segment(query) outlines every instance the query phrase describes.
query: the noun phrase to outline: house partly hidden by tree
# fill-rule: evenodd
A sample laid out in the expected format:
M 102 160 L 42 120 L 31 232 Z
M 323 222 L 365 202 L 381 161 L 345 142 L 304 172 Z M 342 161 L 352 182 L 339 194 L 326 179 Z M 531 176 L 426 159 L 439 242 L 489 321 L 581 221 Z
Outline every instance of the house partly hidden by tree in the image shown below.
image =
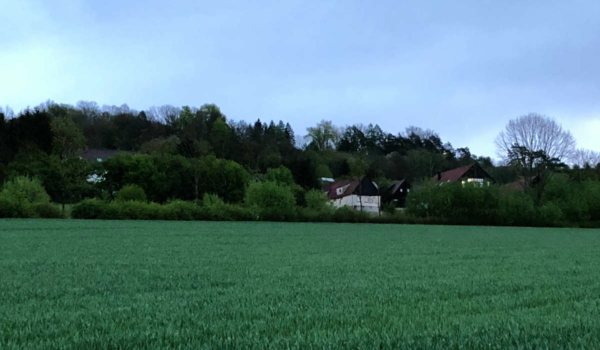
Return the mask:
M 347 180 L 326 184 L 323 189 L 329 199 L 332 203 L 334 207 L 339 208 L 346 206 L 357 210 L 379 215 L 380 211 L 381 198 L 379 190 L 376 184 L 366 177 L 354 178 L 356 179 Z
M 441 173 L 439 173 L 432 179 L 440 184 L 460 181 L 463 185 L 469 183 L 477 183 L 483 186 L 485 182 L 488 184 L 497 182 L 477 163 L 472 163 L 474 164 L 464 166 Z
M 80 157 L 90 163 L 102 162 L 119 154 L 129 154 L 134 155 L 138 154 L 137 152 L 103 149 L 85 149 L 80 155 Z M 104 180 L 104 174 L 93 174 L 87 177 L 87 183 L 95 183 L 100 182 Z
M 406 199 L 410 190 L 411 186 L 409 182 L 405 180 L 401 180 L 392 184 L 392 186 L 386 191 L 385 198 L 385 203 L 394 203 L 397 208 L 404 208 L 406 204 Z

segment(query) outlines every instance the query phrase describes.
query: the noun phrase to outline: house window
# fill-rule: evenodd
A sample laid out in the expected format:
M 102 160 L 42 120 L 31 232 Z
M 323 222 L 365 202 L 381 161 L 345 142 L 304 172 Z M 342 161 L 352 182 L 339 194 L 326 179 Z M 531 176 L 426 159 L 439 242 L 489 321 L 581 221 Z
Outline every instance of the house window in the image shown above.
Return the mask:
M 403 189 L 400 189 L 401 194 L 403 191 Z

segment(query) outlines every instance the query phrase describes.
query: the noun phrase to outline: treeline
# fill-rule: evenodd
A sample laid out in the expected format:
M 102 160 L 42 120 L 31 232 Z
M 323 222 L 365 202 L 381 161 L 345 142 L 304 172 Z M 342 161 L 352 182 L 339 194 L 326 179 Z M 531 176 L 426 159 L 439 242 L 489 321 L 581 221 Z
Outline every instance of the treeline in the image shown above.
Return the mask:
M 379 222 L 383 221 L 498 224 L 507 225 L 571 225 L 596 221 L 595 187 L 600 178 L 597 154 L 586 150 L 578 153 L 582 166 L 569 166 L 543 150 L 533 151 L 521 146 L 506 135 L 507 162 L 497 166 L 489 157 L 474 156 L 467 147 L 455 148 L 433 131 L 410 126 L 398 134 L 384 132 L 378 125 L 356 125 L 339 128 L 326 121 L 308 129 L 305 137 L 297 136 L 290 124 L 279 121 L 249 123 L 230 120 L 214 105 L 176 108 L 171 106 L 153 107 L 145 111 L 133 111 L 125 105 L 100 107 L 94 102 L 81 102 L 74 106 L 47 102 L 33 109 L 27 109 L 15 115 L 9 110 L 0 110 L 0 181 L 4 186 L 0 195 L 0 217 L 63 217 L 65 204 L 79 203 L 74 209 L 74 216 L 84 218 L 145 218 L 153 216 L 168 219 L 206 219 Z M 365 175 L 377 182 L 383 195 L 393 180 L 405 179 L 416 185 L 409 198 L 407 212 L 400 217 L 389 205 L 381 209 L 389 214 L 382 218 L 374 218 L 356 212 L 331 210 L 320 190 L 322 177 L 341 179 Z M 458 190 L 461 186 L 433 186 L 427 183 L 438 173 L 477 161 L 498 183 L 488 188 Z M 129 151 L 99 162 L 88 162 L 79 157 L 85 148 Z M 144 195 L 129 200 L 120 199 L 131 186 Z M 63 213 L 55 213 L 51 208 L 50 202 L 62 204 Z M 509 191 L 518 179 L 524 184 L 522 191 Z M 512 204 L 522 206 L 522 210 L 508 211 Z M 571 134 L 562 132 L 568 141 Z M 529 218 L 521 220 L 513 215 Z
M 418 180 L 431 177 L 440 172 L 477 160 L 503 182 L 510 182 L 517 176 L 510 168 L 494 167 L 490 158 L 473 156 L 467 147 L 456 148 L 441 139 L 435 132 L 408 126 L 404 132 L 395 134 L 383 131 L 378 125 L 355 125 L 340 129 L 325 121 L 308 130 L 306 137 L 298 137 L 289 123 L 257 120 L 253 123 L 228 120 L 216 105 L 204 105 L 198 108 L 162 106 L 138 112 L 126 106 L 105 106 L 101 108 L 94 102 L 80 102 L 76 106 L 64 105 L 48 102 L 33 109 L 27 109 L 10 118 L 0 111 L 0 165 L 0 181 L 15 174 L 6 169 L 12 161 L 21 161 L 27 154 L 53 154 L 53 142 L 55 135 L 51 128 L 51 120 L 65 118 L 73 122 L 84 136 L 83 146 L 92 149 L 108 149 L 137 152 L 152 155 L 177 155 L 187 158 L 199 158 L 210 155 L 236 162 L 252 174 L 263 174 L 270 168 L 284 166 L 292 170 L 297 183 L 305 189 L 319 187 L 318 179 L 322 177 L 340 178 L 368 174 L 373 178 Z

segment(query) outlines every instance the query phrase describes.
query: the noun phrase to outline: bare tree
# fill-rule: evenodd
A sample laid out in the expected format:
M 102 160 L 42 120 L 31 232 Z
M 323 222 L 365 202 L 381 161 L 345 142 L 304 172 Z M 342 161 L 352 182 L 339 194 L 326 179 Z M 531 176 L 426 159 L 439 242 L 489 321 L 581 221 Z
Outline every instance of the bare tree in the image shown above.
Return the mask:
M 171 127 L 175 127 L 179 118 L 181 110 L 180 108 L 175 107 L 171 105 L 165 105 L 161 106 L 153 106 L 149 108 L 148 113 L 149 118 L 156 121 L 163 122 Z
M 588 165 L 592 167 L 596 167 L 600 162 L 600 153 L 592 150 L 580 149 L 576 149 L 570 159 L 570 163 L 574 166 L 584 167 Z
M 82 112 L 85 116 L 91 120 L 95 120 L 99 115 L 100 117 L 101 111 L 100 107 L 96 102 L 90 101 L 79 101 L 76 105 L 76 109 Z
M 543 151 L 547 157 L 553 159 L 565 160 L 569 159 L 574 151 L 576 143 L 574 138 L 568 130 L 564 130 L 554 119 L 538 114 L 532 113 L 510 121 L 506 127 L 506 129 L 499 134 L 495 141 L 497 148 L 498 155 L 505 160 L 508 160 L 510 154 L 515 146 L 523 147 L 530 152 L 534 152 Z
M 414 134 L 414 135 L 418 136 L 423 139 L 427 139 L 433 137 L 438 137 L 439 139 L 439 135 L 434 131 L 430 129 L 424 129 L 420 127 L 414 126 L 408 126 L 410 127 L 406 127 L 404 133 L 400 133 L 400 136 L 407 138 Z
M 10 106 L 6 105 L 4 109 L 0 106 L 0 114 L 4 114 L 6 120 L 8 120 L 14 118 L 15 116 L 13 109 Z

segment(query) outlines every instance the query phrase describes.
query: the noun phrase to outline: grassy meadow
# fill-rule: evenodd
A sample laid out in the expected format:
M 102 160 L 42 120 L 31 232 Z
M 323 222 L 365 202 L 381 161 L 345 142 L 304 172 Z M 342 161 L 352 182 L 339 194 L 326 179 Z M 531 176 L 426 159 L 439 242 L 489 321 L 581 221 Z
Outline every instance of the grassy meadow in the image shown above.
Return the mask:
M 0 220 L 0 349 L 376 349 L 600 349 L 600 230 L 331 224 L 244 223 L 44 220 Z

